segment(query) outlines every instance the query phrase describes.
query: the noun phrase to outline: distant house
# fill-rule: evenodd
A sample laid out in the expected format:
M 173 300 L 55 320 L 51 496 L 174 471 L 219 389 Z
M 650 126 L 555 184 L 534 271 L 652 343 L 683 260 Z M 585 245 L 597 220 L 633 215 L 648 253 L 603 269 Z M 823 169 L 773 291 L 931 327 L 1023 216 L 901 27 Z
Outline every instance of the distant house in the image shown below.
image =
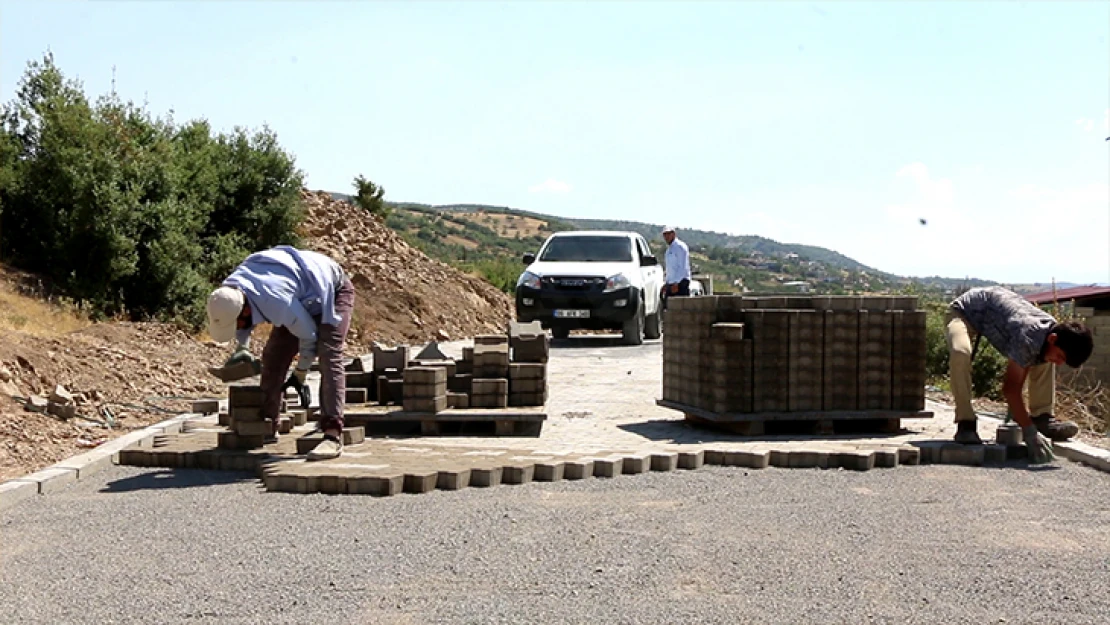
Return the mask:
M 1073 316 L 1082 320 L 1092 331 L 1094 342 L 1094 350 L 1089 360 L 1080 368 L 1080 377 L 1092 383 L 1098 382 L 1104 385 L 1110 384 L 1110 287 L 1090 286 L 1082 286 L 1072 288 L 1051 290 L 1026 295 L 1026 300 L 1043 307 L 1048 307 L 1049 312 L 1053 312 L 1059 317 Z M 1053 311 L 1052 304 L 1057 305 L 1060 309 Z
M 790 281 L 783 283 L 783 287 L 794 288 L 801 292 L 805 293 L 810 291 L 811 286 L 808 282 L 804 281 Z

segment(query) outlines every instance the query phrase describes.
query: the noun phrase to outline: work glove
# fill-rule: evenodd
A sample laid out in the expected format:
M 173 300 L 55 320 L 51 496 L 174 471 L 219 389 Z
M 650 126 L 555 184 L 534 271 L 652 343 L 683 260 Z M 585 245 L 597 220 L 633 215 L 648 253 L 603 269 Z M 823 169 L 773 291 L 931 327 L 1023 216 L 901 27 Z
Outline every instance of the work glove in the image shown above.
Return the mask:
M 1036 426 L 1032 424 L 1022 428 L 1023 437 L 1028 451 L 1030 462 L 1034 464 L 1041 464 L 1053 461 L 1055 458 L 1051 442 L 1037 430 Z
M 302 409 L 307 410 L 311 403 L 311 395 L 309 387 L 305 383 L 305 379 L 307 375 L 307 370 L 298 369 L 293 369 L 293 371 L 282 387 L 282 391 L 289 388 L 294 389 L 298 394 Z

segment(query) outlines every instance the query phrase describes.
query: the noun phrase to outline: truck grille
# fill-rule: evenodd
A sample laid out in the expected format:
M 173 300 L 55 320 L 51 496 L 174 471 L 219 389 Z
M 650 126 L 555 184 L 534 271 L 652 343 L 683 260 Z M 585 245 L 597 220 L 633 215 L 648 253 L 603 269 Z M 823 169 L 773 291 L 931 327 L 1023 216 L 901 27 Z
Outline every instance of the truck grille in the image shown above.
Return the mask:
M 606 279 L 598 277 L 551 277 L 550 276 L 542 278 L 542 283 L 545 288 L 560 292 L 573 293 L 602 292 L 605 287 Z

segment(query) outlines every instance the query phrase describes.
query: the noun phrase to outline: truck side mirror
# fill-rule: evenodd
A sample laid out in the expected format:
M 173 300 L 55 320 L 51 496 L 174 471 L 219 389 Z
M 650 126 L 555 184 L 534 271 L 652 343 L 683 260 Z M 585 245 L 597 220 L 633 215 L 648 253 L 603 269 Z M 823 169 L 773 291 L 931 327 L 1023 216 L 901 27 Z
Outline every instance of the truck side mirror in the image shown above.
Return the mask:
M 535 260 L 535 255 L 531 253 L 525 253 L 522 258 L 523 263 L 526 265 L 532 264 Z
M 658 259 L 654 256 L 643 256 L 640 260 L 640 264 L 642 267 L 657 266 L 658 264 Z

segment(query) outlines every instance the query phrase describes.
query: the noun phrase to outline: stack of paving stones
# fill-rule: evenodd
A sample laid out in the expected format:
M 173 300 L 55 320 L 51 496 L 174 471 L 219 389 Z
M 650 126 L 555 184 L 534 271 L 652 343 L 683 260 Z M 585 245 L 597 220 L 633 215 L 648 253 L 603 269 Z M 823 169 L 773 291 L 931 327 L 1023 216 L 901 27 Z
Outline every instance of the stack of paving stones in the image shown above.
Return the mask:
M 447 409 L 447 382 L 448 376 L 446 367 L 428 366 L 407 367 L 403 373 L 403 408 L 406 412 L 423 413 L 437 413 Z
M 473 371 L 471 383 L 470 408 L 502 408 L 508 406 L 510 350 L 509 336 L 501 334 L 475 336 L 473 352 Z
M 668 303 L 667 330 L 664 336 L 663 400 L 718 414 L 769 413 L 835 411 L 921 411 L 924 407 L 925 367 L 925 312 L 916 310 L 916 297 L 792 296 L 711 296 L 692 298 L 677 298 Z
M 218 447 L 226 449 L 250 449 L 262 447 L 264 438 L 272 431 L 272 421 L 261 417 L 261 408 L 263 401 L 263 393 L 261 387 L 256 385 L 232 385 L 228 387 L 229 425 L 230 431 L 218 433 Z
M 511 354 L 511 363 L 509 369 L 509 392 L 508 405 L 513 407 L 536 406 L 545 406 L 548 396 L 546 373 L 546 366 L 549 356 L 549 340 L 538 321 L 523 323 L 511 321 L 509 331 Z
M 373 377 L 376 381 L 376 399 L 380 405 L 401 405 L 403 401 L 403 371 L 409 361 L 408 346 L 400 346 L 390 349 L 386 349 L 374 344 L 373 349 Z

